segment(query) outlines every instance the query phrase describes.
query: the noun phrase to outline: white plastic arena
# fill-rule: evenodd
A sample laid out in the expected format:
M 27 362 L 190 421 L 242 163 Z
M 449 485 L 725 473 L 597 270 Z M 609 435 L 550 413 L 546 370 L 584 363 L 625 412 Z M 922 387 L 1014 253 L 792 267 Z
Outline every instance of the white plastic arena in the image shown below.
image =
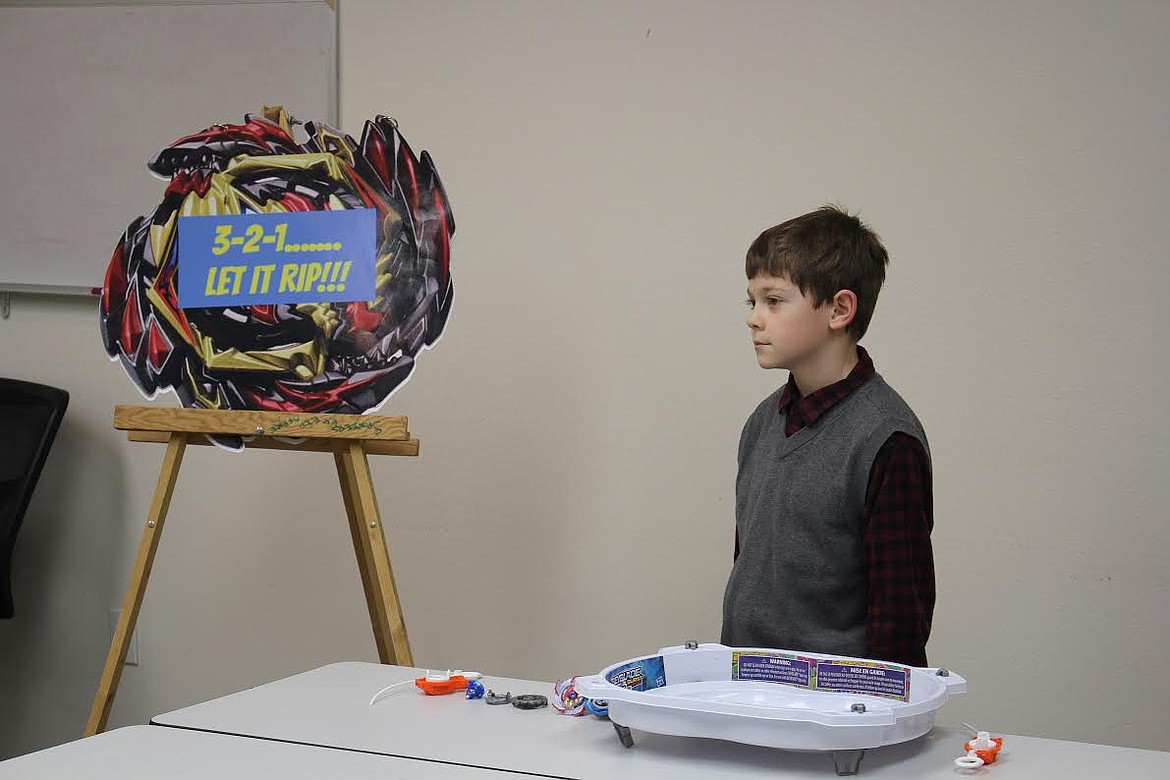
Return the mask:
M 936 713 L 952 695 L 966 691 L 966 680 L 944 669 L 910 667 L 892 663 L 799 651 L 727 647 L 723 645 L 690 643 L 611 665 L 595 676 L 577 678 L 575 687 L 583 696 L 608 702 L 610 716 L 624 745 L 633 745 L 629 728 L 670 735 L 720 739 L 788 750 L 833 752 L 838 774 L 856 774 L 863 751 L 912 740 L 927 733 L 934 725 Z

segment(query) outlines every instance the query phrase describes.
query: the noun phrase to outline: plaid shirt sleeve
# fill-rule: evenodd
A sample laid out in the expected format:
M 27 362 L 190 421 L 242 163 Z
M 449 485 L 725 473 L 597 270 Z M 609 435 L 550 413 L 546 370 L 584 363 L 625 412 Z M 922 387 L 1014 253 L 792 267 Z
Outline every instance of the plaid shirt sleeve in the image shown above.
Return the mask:
M 934 566 L 930 535 L 933 524 L 931 472 L 922 444 L 908 434 L 894 432 L 880 449 L 871 468 L 864 511 L 863 554 L 868 590 L 867 633 L 868 657 L 916 666 L 927 666 L 925 647 L 930 632 L 935 600 Z

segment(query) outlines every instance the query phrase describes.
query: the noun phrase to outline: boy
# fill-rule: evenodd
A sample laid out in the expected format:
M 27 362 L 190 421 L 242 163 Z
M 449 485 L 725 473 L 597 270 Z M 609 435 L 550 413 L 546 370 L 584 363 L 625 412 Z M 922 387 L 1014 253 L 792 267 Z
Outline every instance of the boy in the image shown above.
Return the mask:
M 867 330 L 889 258 L 878 237 L 856 217 L 829 205 L 764 231 L 749 248 L 746 259 L 748 323 L 760 367 L 789 369 L 788 382 L 758 405 L 744 426 L 739 445 L 736 490 L 736 553 L 724 598 L 722 643 L 733 646 L 782 648 L 879 659 L 924 667 L 935 597 L 931 531 L 933 524 L 931 466 L 925 432 L 911 408 L 875 371 L 867 352 L 857 344 Z

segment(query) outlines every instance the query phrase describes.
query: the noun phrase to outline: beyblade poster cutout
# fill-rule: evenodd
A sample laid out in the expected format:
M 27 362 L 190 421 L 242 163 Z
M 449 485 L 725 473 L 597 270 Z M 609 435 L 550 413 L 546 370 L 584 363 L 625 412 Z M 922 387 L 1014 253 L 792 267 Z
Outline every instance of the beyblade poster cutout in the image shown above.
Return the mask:
M 267 117 L 249 114 L 241 125 L 219 124 L 175 141 L 149 161 L 148 169 L 168 182 L 158 207 L 131 222 L 110 258 L 100 302 L 100 326 L 104 347 L 148 399 L 170 389 L 184 406 L 205 409 L 358 414 L 374 411 L 411 376 L 420 352 L 439 341 L 452 306 L 450 247 L 455 228 L 448 200 L 428 152 L 416 158 L 392 119 L 381 116 L 365 123 L 360 142 L 322 122 L 305 122 L 306 141 L 297 143 L 283 110 Z M 372 300 L 312 303 L 273 303 L 185 309 L 179 307 L 177 235 L 180 216 L 281 213 L 365 209 L 374 210 L 375 282 Z

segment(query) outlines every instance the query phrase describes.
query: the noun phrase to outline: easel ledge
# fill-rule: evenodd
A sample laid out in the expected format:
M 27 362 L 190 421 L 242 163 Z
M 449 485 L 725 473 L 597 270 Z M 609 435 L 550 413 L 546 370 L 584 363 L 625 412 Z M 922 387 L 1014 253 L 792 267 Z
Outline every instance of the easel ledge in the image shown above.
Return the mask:
M 267 412 L 240 410 L 217 410 L 186 408 L 118 405 L 114 409 L 114 427 L 119 430 L 192 433 L 265 437 L 274 436 L 298 438 L 353 439 L 391 441 L 406 441 L 410 438 L 407 426 L 407 417 L 401 416 Z
M 309 438 L 302 441 L 284 441 L 274 438 L 258 437 L 244 442 L 246 449 L 264 449 L 309 452 L 339 452 L 345 450 L 348 445 L 345 440 L 317 438 Z M 419 454 L 419 439 L 411 438 L 403 441 L 389 441 L 377 439 L 362 439 L 363 450 L 370 455 L 415 456 Z M 128 430 L 127 437 L 129 441 L 144 443 L 168 443 L 171 434 L 163 431 L 139 430 Z M 210 445 L 214 443 L 202 436 L 189 438 L 186 444 L 203 445 Z

